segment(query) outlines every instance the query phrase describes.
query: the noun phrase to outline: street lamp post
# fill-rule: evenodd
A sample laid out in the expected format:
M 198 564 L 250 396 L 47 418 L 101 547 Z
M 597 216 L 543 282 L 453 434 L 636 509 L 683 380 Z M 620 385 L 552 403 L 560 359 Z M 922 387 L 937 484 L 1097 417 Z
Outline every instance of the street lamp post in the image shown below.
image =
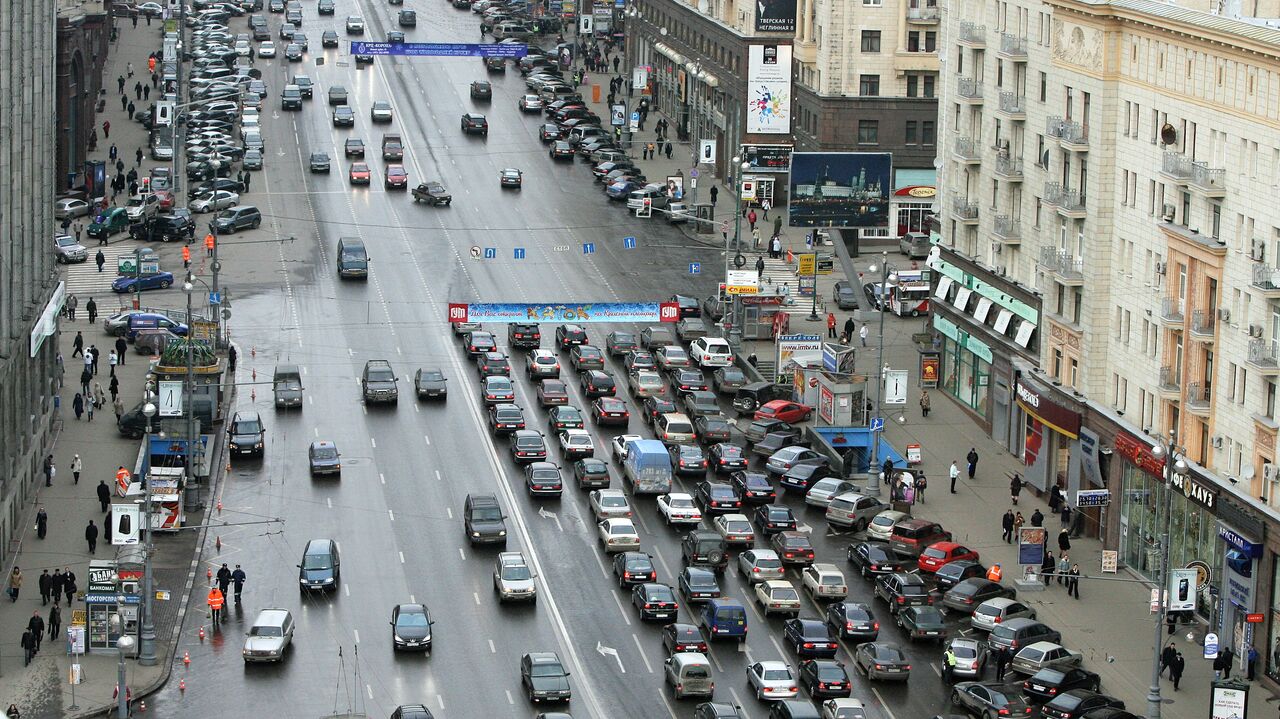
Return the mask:
M 151 508 L 152 486 L 150 482 L 151 466 L 151 444 L 152 420 L 157 413 L 157 408 L 154 402 L 155 394 L 153 390 L 154 376 L 149 374 L 142 411 L 146 420 L 143 475 L 142 479 L 144 490 L 143 504 L 141 514 L 141 526 L 145 533 L 144 544 L 144 577 L 143 618 L 139 646 L 139 663 L 144 666 L 154 666 L 157 662 L 155 646 L 156 640 L 152 600 L 153 588 Z
M 731 184 L 736 199 L 735 220 L 732 253 L 726 243 L 725 260 L 725 280 L 727 285 L 731 258 L 735 265 L 741 267 L 745 262 L 741 250 L 740 232 L 742 215 L 742 209 L 741 174 L 750 168 L 750 164 L 742 160 L 740 156 L 735 155 L 731 160 L 738 173 Z M 733 295 L 730 299 L 729 310 L 729 335 L 728 339 L 730 346 L 736 350 L 741 347 L 743 337 L 739 315 L 739 303 L 737 297 Z
M 887 308 L 883 306 L 887 299 L 887 289 L 891 281 L 896 280 L 896 275 L 891 275 L 886 250 L 882 255 L 880 270 L 882 279 L 880 296 L 881 300 L 879 327 L 878 371 L 875 376 L 876 387 L 875 392 L 874 415 L 871 419 L 872 423 L 882 415 L 883 384 L 887 368 L 884 363 L 884 316 Z M 867 478 L 866 493 L 870 496 L 879 496 L 881 491 L 878 473 L 879 457 L 879 437 L 873 429 L 870 437 L 872 446 L 870 471 Z M 876 273 L 878 267 L 874 263 L 868 268 L 872 274 Z
M 128 719 L 129 715 L 127 678 L 127 669 L 125 661 L 126 655 L 132 651 L 135 642 L 133 638 L 122 633 L 117 642 L 119 656 L 118 667 L 117 704 L 117 719 Z M 121 631 L 123 633 L 123 622 L 117 618 Z M 118 599 L 123 600 L 123 595 Z
M 1162 702 L 1160 685 L 1162 632 L 1167 608 L 1165 598 L 1169 567 L 1169 552 L 1173 479 L 1175 474 L 1185 476 L 1190 470 L 1184 458 L 1178 455 L 1175 443 L 1175 430 L 1170 429 L 1168 443 L 1158 443 L 1151 449 L 1152 455 L 1164 462 L 1163 480 L 1165 485 L 1163 494 L 1162 509 L 1164 515 L 1159 549 L 1160 553 L 1159 575 L 1155 577 L 1157 609 L 1155 613 L 1151 682 L 1148 690 L 1146 719 L 1160 719 Z

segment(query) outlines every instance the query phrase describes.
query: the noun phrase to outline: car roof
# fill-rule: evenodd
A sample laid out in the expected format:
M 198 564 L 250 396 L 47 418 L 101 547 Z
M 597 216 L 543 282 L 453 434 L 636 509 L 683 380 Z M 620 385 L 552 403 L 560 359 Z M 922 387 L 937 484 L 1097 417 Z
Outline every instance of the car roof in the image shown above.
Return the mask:
M 311 443 L 311 447 L 314 449 L 329 448 L 336 448 L 336 444 L 334 442 L 327 440 L 316 440 Z
M 290 616 L 290 612 L 286 609 L 280 608 L 269 608 L 260 610 L 254 621 L 254 626 L 278 626 L 283 624 L 284 620 Z

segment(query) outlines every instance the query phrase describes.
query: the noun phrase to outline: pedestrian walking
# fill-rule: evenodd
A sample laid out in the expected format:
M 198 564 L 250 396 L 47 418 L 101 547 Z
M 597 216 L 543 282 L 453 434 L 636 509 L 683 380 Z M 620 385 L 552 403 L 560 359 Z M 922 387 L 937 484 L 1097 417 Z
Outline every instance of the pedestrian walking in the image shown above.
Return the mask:
M 827 337 L 831 339 L 836 339 L 836 318 L 833 312 L 829 312 L 827 318 Z
M 24 651 L 24 666 L 29 665 L 34 654 L 34 641 L 29 628 L 24 630 L 21 641 L 21 646 Z
M 1178 691 L 1180 680 L 1185 669 L 1185 660 L 1181 652 L 1177 651 L 1175 657 L 1170 667 L 1170 677 L 1173 683 L 1175 692 Z M 1230 654 L 1230 650 L 1225 650 L 1225 653 Z M 1226 670 L 1229 672 L 1229 663 Z
M 1177 616 L 1175 612 L 1166 612 L 1165 621 L 1168 635 L 1173 636 L 1177 629 Z M 1217 663 L 1215 660 L 1215 666 Z
M 75 393 L 72 404 L 74 414 L 77 421 L 81 419 L 84 412 L 84 401 L 83 396 L 79 393 Z
M 143 87 L 143 99 L 149 101 L 149 97 L 151 90 L 151 86 L 147 85 Z M 252 52 L 252 45 L 251 50 Z
M 39 589 L 42 601 L 42 606 L 47 605 L 50 599 L 52 579 L 47 569 L 44 569 L 38 580 Z
M 115 343 L 115 348 L 117 353 L 119 366 L 124 366 L 127 353 L 128 344 L 124 337 L 118 337 Z
M 927 478 L 921 473 L 917 472 L 916 475 L 915 484 L 916 500 L 921 503 L 925 503 L 925 491 L 928 485 Z
M 1160 665 L 1160 674 L 1163 675 L 1166 669 L 1171 667 L 1176 658 L 1177 652 L 1172 642 L 1169 642 L 1161 652 Z
M 105 255 L 100 248 L 95 255 L 95 262 L 97 266 L 97 270 L 100 274 L 103 270 L 105 263 Z
M 1065 552 L 1070 550 L 1070 542 L 1069 531 L 1067 527 L 1062 527 L 1058 535 L 1057 541 L 1060 552 Z
M 83 226 L 81 222 L 76 222 L 74 226 L 75 238 L 78 245 L 81 241 L 81 237 L 83 229 Z
M 1044 516 L 1038 508 L 1033 512 L 1030 518 L 1031 524 L 1034 527 L 1043 527 Z
M 119 377 L 111 377 L 108 387 L 108 391 L 110 392 L 113 402 L 119 395 Z
M 234 587 L 235 604 L 240 604 L 243 585 L 247 578 L 246 574 L 238 563 L 231 576 Z
M 1020 511 L 1015 513 L 1014 524 L 1014 530 L 1015 536 L 1019 534 L 1021 529 L 1025 523 L 1025 519 Z
M 56 568 L 51 576 L 51 592 L 52 600 L 56 606 L 60 603 L 61 597 L 65 584 L 65 578 L 62 572 Z
M 1015 518 L 1012 509 L 1006 511 L 1002 519 L 1002 530 L 1003 528 L 1002 538 L 1007 544 L 1011 544 L 1012 540 L 1015 523 Z
M 1050 583 L 1054 574 L 1056 565 L 1053 555 L 1051 551 L 1046 551 L 1041 564 L 1041 569 L 1043 576 L 1044 585 L 1047 587 Z
M 109 133 L 111 125 L 109 120 L 104 120 L 102 124 L 103 133 L 104 139 L 109 139 Z M 128 103 L 127 102 L 127 97 L 122 98 Z
M 782 255 L 782 245 L 780 236 L 776 234 L 771 238 L 770 255 L 773 259 L 780 259 Z
M 863 348 L 867 348 L 867 341 L 869 334 L 868 324 L 864 322 L 861 326 L 858 331 L 861 344 Z
M 15 566 L 11 571 L 8 579 L 7 590 L 12 602 L 16 602 L 19 596 L 21 587 L 23 582 L 23 576 L 19 567 Z
M 746 218 L 748 221 L 751 229 L 754 230 L 756 226 L 757 220 L 757 216 L 755 211 L 752 209 L 748 211 Z
M 141 81 L 136 81 L 134 88 L 137 101 L 141 101 L 142 97 L 142 89 L 143 87 Z
M 143 150 L 140 147 L 136 149 L 135 156 L 136 165 L 140 166 L 144 158 Z
M 753 249 L 757 251 L 761 248 L 761 237 L 760 228 L 755 229 L 751 230 L 753 241 Z
M 117 81 L 118 85 L 118 89 L 119 93 L 123 94 L 125 86 L 125 79 L 123 75 L 119 76 Z
M 673 144 L 668 140 L 665 145 L 665 154 L 667 159 L 672 159 L 673 153 Z
M 72 462 L 71 460 L 70 468 L 73 475 L 74 483 L 77 484 L 79 480 L 82 469 L 82 461 L 80 455 L 74 454 Z
M 49 640 L 53 641 L 56 637 L 60 635 L 61 623 L 61 611 L 57 604 L 50 608 L 48 622 Z
M 1259 653 L 1253 645 L 1249 644 L 1246 661 L 1247 675 L 1248 681 L 1254 681 L 1256 672 L 1256 664 L 1259 657 Z
M 105 405 L 105 395 L 101 383 L 95 380 L 93 384 L 92 405 L 96 408 L 100 408 Z
M 996 681 L 1003 681 L 1007 672 L 1010 661 L 1010 650 L 1006 648 L 1002 647 L 996 651 L 995 662 L 996 660 Z
M 710 199 L 711 204 L 714 210 L 717 200 L 719 192 L 717 187 L 713 184 L 709 191 Z
M 1011 501 L 1013 505 L 1017 506 L 1022 486 L 1022 481 L 1020 477 L 1016 472 L 1011 479 L 1010 483 Z
M 120 98 L 121 103 L 122 107 L 122 112 L 126 112 L 128 104 L 128 100 L 127 95 L 122 94 Z M 106 136 L 109 137 L 109 133 L 104 129 L 104 133 L 107 133 Z
M 234 375 L 238 354 L 234 344 L 228 350 L 228 369 L 231 374 Z
M 90 344 L 91 358 L 92 356 L 91 362 L 92 374 L 96 376 L 98 373 L 98 367 L 100 356 L 99 350 L 97 350 L 96 345 Z
M 47 456 L 43 466 L 43 469 L 46 481 L 46 487 L 52 486 L 52 482 L 56 472 L 56 468 L 54 462 L 53 455 L 51 454 Z
M 96 407 L 94 400 L 90 397 L 86 399 L 85 406 L 86 422 L 92 422 Z
M 75 316 L 78 305 L 78 300 L 74 294 L 70 294 L 66 299 L 64 305 L 67 311 L 69 320 L 75 321 Z
M 1070 526 L 1073 513 L 1073 510 L 1064 497 L 1059 510 L 1061 525 L 1064 529 L 1064 530 Z
M 64 567 L 63 574 L 63 591 L 70 606 L 73 601 L 77 592 L 76 576 L 69 567 Z
M 88 321 L 91 325 L 96 322 L 97 314 L 97 307 L 96 303 L 92 297 L 90 297 L 87 302 L 85 307 L 87 315 Z
M 765 269 L 765 263 L 763 255 L 758 257 L 755 265 L 758 275 L 758 279 L 762 279 Z
M 118 395 L 113 398 L 113 407 L 118 423 L 122 417 L 124 411 L 124 407 L 122 399 Z
M 108 153 L 110 162 L 114 162 L 117 158 L 118 154 L 118 149 L 116 144 L 112 143 L 109 148 Z
M 953 460 L 949 468 L 950 488 L 950 492 L 953 494 L 957 493 L 956 486 L 957 480 L 960 473 L 956 461 Z
M 919 402 L 923 417 L 928 417 L 931 407 L 931 403 L 930 396 L 926 390 L 922 390 Z
M 231 571 L 226 563 L 222 563 L 215 576 L 217 583 L 219 589 L 225 597 L 231 582 Z
M 132 78 L 134 74 L 133 62 L 127 62 L 127 77 Z
M 84 534 L 88 547 L 89 554 L 94 554 L 96 551 L 97 542 L 99 535 L 99 528 L 91 518 L 85 530 Z
M 210 589 L 207 598 L 207 604 L 211 613 L 211 620 L 215 627 L 220 623 L 222 610 L 224 605 L 224 594 L 215 586 Z
M 214 235 L 211 233 L 206 235 L 204 241 L 207 257 L 211 258 L 214 256 L 215 240 Z
M 118 363 L 119 355 L 113 348 L 109 353 L 109 372 L 111 378 L 115 378 L 115 369 Z
M 97 496 L 101 506 L 101 510 L 104 514 L 108 512 L 111 500 L 111 492 L 105 481 L 100 479 L 99 484 L 96 489 Z
M 38 610 L 33 610 L 33 613 L 28 623 L 28 629 L 30 630 L 35 646 L 34 650 L 38 653 L 42 643 L 45 627 L 45 623 Z
M 46 537 L 48 526 L 48 515 L 44 506 L 40 506 L 36 516 L 36 528 L 38 538 L 42 540 Z
M 81 393 L 85 395 L 89 395 L 90 383 L 92 380 L 92 376 L 91 365 L 86 365 L 84 368 L 80 377 L 81 385 Z
M 1078 564 L 1073 563 L 1068 573 L 1067 589 L 1068 595 L 1078 600 L 1080 599 L 1079 592 L 1079 582 L 1080 572 Z
M 968 477 L 971 481 L 974 479 L 979 456 L 975 448 L 972 448 L 966 456 Z
M 1060 553 L 1057 564 L 1057 581 L 1059 585 L 1067 585 L 1068 577 L 1071 562 L 1067 553 L 1064 551 Z

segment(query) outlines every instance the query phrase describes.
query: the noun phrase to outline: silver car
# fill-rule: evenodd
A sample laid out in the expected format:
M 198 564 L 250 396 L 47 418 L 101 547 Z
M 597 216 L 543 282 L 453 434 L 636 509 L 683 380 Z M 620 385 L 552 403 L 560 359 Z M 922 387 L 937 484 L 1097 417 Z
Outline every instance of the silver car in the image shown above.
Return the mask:
M 54 250 L 57 262 L 61 264 L 77 263 L 87 261 L 88 257 L 87 249 L 75 241 L 74 237 L 64 234 L 60 234 L 54 237 Z
M 955 654 L 957 661 L 953 671 L 955 676 L 980 680 L 983 674 L 988 656 L 985 643 L 979 640 L 962 637 L 954 637 L 947 643 L 947 647 Z
M 872 517 L 866 528 L 868 539 L 888 542 L 892 535 L 894 526 L 900 521 L 910 518 L 909 514 L 895 510 L 885 510 Z
M 739 572 L 749 583 L 753 583 L 784 578 L 785 568 L 776 552 L 770 549 L 748 549 L 738 555 L 737 561 Z
M 522 552 L 501 552 L 497 558 L 493 574 L 494 586 L 500 602 L 511 601 L 536 601 L 537 592 L 536 577 L 528 565 Z
M 593 513 L 598 521 L 616 517 L 629 517 L 633 515 L 627 496 L 621 489 L 596 489 L 589 494 L 589 502 Z
M 819 480 L 806 492 L 805 503 L 811 506 L 827 507 L 830 501 L 833 497 L 843 493 L 856 491 L 858 487 L 854 482 L 828 477 Z
M 264 609 L 259 613 L 247 635 L 242 653 L 245 663 L 258 662 L 282 662 L 290 646 L 294 631 L 294 622 L 290 612 L 285 609 Z
M 1027 675 L 1031 675 L 1045 668 L 1063 669 L 1081 665 L 1082 659 L 1081 652 L 1069 649 L 1053 642 L 1041 641 L 1024 647 L 1015 654 L 1010 665 L 1012 671 Z
M 765 701 L 795 697 L 798 692 L 798 682 L 792 669 L 785 661 L 759 661 L 749 665 L 747 669 L 747 677 L 748 685 L 754 690 L 757 697 L 760 701 Z
M 999 597 L 984 601 L 975 609 L 972 615 L 971 626 L 975 629 L 990 632 L 1001 623 L 1016 618 L 1024 618 L 1035 619 L 1036 611 L 1018 599 Z
M 93 208 L 87 201 L 76 198 L 63 198 L 55 201 L 54 213 L 54 217 L 59 220 L 75 218 L 88 215 Z
M 779 449 L 769 457 L 765 464 L 770 473 L 779 475 L 783 474 L 797 463 L 809 459 L 822 459 L 823 455 L 804 446 L 793 445 Z

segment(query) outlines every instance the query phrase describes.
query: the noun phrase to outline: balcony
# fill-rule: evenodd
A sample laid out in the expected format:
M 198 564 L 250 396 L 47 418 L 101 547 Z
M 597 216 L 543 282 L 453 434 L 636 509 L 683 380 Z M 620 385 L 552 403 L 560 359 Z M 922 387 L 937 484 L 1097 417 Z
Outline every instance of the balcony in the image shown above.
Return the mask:
M 994 219 L 993 230 L 993 234 L 996 241 L 1004 245 L 1015 246 L 1021 244 L 1020 225 L 1019 221 L 1008 215 L 997 215 Z
M 1064 123 L 1061 116 L 1050 116 L 1046 118 L 1046 136 L 1053 138 L 1060 138 Z
M 1000 93 L 997 113 L 1009 120 L 1020 121 L 1025 121 L 1026 117 L 1026 101 L 1024 96 L 1020 96 L 1013 92 L 1006 91 Z
M 1267 299 L 1280 299 L 1280 269 L 1259 261 L 1253 262 L 1251 287 L 1258 291 Z
M 994 173 L 1009 182 L 1020 182 L 1024 179 L 1023 174 L 1023 160 L 1019 158 L 1012 158 L 1002 154 L 997 156 L 994 169 Z
M 1158 387 L 1159 393 L 1167 398 L 1176 399 L 1180 398 L 1181 390 L 1179 373 L 1175 371 L 1173 367 L 1167 366 L 1162 366 L 1159 371 L 1159 380 Z
M 1276 340 L 1254 339 L 1249 342 L 1246 364 L 1265 376 L 1273 376 L 1280 375 L 1280 365 L 1277 360 L 1278 354 Z
M 1185 300 L 1175 297 L 1166 297 L 1162 299 L 1160 318 L 1162 323 L 1174 329 L 1181 329 L 1185 318 L 1184 312 Z
M 1075 121 L 1063 121 L 1058 137 L 1062 148 L 1069 151 L 1078 152 L 1088 152 L 1089 146 L 1087 128 Z
M 1185 411 L 1200 416 L 1206 416 L 1210 413 L 1211 394 L 1209 385 L 1206 383 L 1193 382 L 1187 384 L 1187 395 L 1184 404 Z
M 970 105 L 979 105 L 983 103 L 983 84 L 973 78 L 966 77 L 962 77 L 958 79 L 957 88 L 957 95 L 960 100 Z
M 1162 161 L 1162 166 L 1160 174 L 1165 178 L 1179 185 L 1186 185 L 1191 178 L 1191 161 L 1182 153 L 1174 151 L 1164 151 Z
M 960 23 L 958 34 L 958 41 L 960 44 L 973 49 L 981 49 L 985 48 L 986 40 L 986 26 L 977 24 L 972 22 L 965 21 Z
M 1042 270 L 1053 274 L 1058 283 L 1068 286 L 1080 286 L 1084 283 L 1083 268 L 1083 258 L 1075 256 L 1069 252 L 1052 247 L 1041 247 L 1039 263 Z
M 1079 191 L 1064 189 L 1061 196 L 1061 200 L 1058 206 L 1058 211 L 1061 216 L 1077 219 L 1082 219 L 1086 217 L 1087 212 L 1085 195 Z
M 964 224 L 972 225 L 978 223 L 979 209 L 978 203 L 970 201 L 966 198 L 958 197 L 953 198 L 952 211 L 953 217 Z
M 1213 343 L 1216 331 L 1216 316 L 1214 312 L 1201 309 L 1196 309 L 1192 311 L 1192 316 L 1190 328 L 1190 334 L 1199 341 L 1207 343 Z
M 920 24 L 938 24 L 940 17 L 940 12 L 939 8 L 935 6 L 929 7 L 907 7 L 907 18 L 908 22 Z
M 1044 186 L 1044 191 L 1042 197 L 1043 204 L 1047 206 L 1056 207 L 1061 203 L 1063 191 L 1060 183 L 1056 182 L 1046 182 Z
M 1216 198 L 1225 197 L 1226 191 L 1224 180 L 1225 176 L 1225 169 L 1218 168 L 1214 169 L 1209 168 L 1207 163 L 1194 160 L 1191 164 L 1191 175 L 1188 185 L 1207 197 Z
M 977 164 L 981 162 L 981 153 L 979 145 L 972 138 L 964 136 L 959 136 L 955 138 L 953 153 L 956 159 L 965 164 Z
M 1027 59 L 1027 43 L 1026 38 L 1007 33 L 1001 33 L 1000 40 L 1000 45 L 997 55 L 1002 58 L 1014 61 L 1025 62 Z

